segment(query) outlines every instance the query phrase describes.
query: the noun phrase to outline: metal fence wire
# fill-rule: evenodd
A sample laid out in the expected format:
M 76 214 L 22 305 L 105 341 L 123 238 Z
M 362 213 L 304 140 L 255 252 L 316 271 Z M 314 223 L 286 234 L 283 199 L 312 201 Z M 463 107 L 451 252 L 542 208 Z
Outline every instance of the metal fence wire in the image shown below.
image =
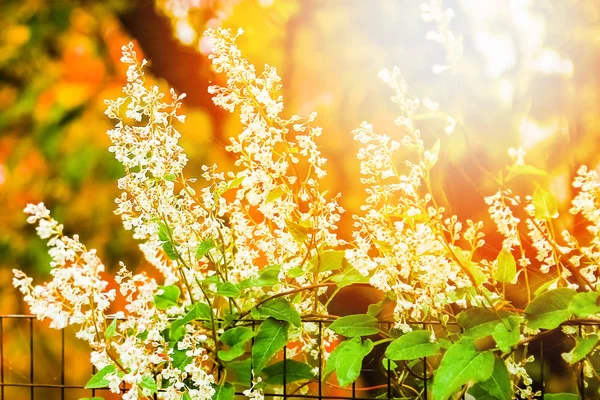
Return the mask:
M 89 360 L 89 349 L 86 344 L 76 339 L 73 332 L 66 330 L 58 331 L 48 328 L 47 323 L 37 321 L 34 315 L 0 315 L 0 400 L 40 400 L 98 398 L 109 400 L 122 398 L 119 394 L 110 393 L 107 389 L 84 389 L 85 383 L 95 371 Z M 427 358 L 408 363 L 391 361 L 384 358 L 384 346 L 377 346 L 375 351 L 364 359 L 359 379 L 349 387 L 342 388 L 324 379 L 320 368 L 314 382 L 302 385 L 297 383 L 286 384 L 285 378 L 277 393 L 265 393 L 265 399 L 395 399 L 431 399 L 432 374 Z M 562 359 L 561 354 L 573 348 L 574 341 L 557 329 L 528 344 L 527 349 L 517 349 L 524 357 L 533 355 L 537 361 L 528 364 L 527 370 L 533 380 L 532 387 L 543 395 L 554 392 L 571 392 L 583 399 L 600 399 L 599 384 L 600 376 L 594 367 L 593 375 L 599 379 L 586 378 L 582 362 L 570 366 Z M 317 324 L 318 328 L 317 334 L 318 348 L 322 349 L 323 332 L 332 320 L 310 319 L 302 322 Z M 586 330 L 596 331 L 600 323 L 575 325 L 580 337 Z M 290 350 L 284 347 L 282 356 L 284 376 Z M 432 323 L 431 330 L 440 329 L 440 338 L 447 327 Z M 320 350 L 317 356 L 319 365 L 324 365 L 324 354 Z M 242 391 L 237 391 L 236 398 L 246 398 Z M 391 329 L 392 322 L 386 322 L 382 328 Z M 462 399 L 474 399 L 468 394 L 463 394 Z M 417 328 L 425 328 L 423 323 L 413 325 Z M 127 387 L 123 386 L 121 394 L 127 391 Z M 253 321 L 250 325 L 255 326 L 259 321 Z M 592 357 L 591 365 L 595 364 Z

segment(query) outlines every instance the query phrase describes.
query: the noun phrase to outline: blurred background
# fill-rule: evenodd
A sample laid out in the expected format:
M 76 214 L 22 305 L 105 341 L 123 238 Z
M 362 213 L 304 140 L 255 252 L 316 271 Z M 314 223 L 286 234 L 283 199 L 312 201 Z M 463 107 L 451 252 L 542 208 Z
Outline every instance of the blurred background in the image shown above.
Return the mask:
M 548 172 L 547 176 L 523 176 L 514 181 L 517 194 L 531 194 L 536 182 L 556 194 L 561 212 L 567 211 L 574 191 L 570 183 L 579 165 L 599 167 L 600 84 L 597 72 L 600 59 L 600 1 L 594 0 L 443 0 L 422 1 L 413 0 L 86 0 L 4 0 L 0 2 L 0 259 L 0 314 L 28 313 L 18 293 L 11 285 L 13 267 L 24 270 L 41 281 L 48 276 L 49 267 L 45 244 L 26 223 L 22 210 L 28 202 L 44 201 L 69 234 L 77 233 L 88 247 L 97 249 L 109 271 L 116 271 L 120 259 L 133 269 L 145 267 L 136 244 L 112 213 L 118 192 L 115 180 L 124 173 L 108 151 L 106 131 L 113 125 L 104 114 L 104 99 L 118 97 L 124 81 L 124 69 L 119 61 L 121 46 L 131 41 L 150 62 L 148 75 L 162 87 L 188 93 L 185 102 L 186 123 L 178 126 L 190 161 L 187 176 L 199 175 L 201 164 L 218 163 L 222 170 L 233 169 L 231 158 L 222 149 L 239 130 L 238 118 L 214 107 L 206 88 L 223 79 L 209 69 L 210 43 L 201 37 L 207 27 L 243 28 L 246 33 L 237 41 L 245 56 L 260 68 L 265 63 L 276 66 L 282 78 L 286 116 L 316 112 L 324 133 L 319 144 L 329 161 L 325 186 L 333 193 L 342 192 L 342 204 L 346 209 L 339 234 L 350 240 L 352 217 L 364 199 L 351 132 L 364 120 L 372 122 L 378 132 L 399 135 L 393 123 L 398 111 L 389 100 L 392 93 L 376 76 L 382 68 L 398 65 L 414 96 L 438 102 L 441 113 L 420 123 L 427 146 L 442 138 L 441 161 L 435 172 L 435 191 L 443 188 L 448 210 L 462 219 L 486 220 L 486 206 L 482 198 L 498 191 L 493 179 L 511 160 L 506 150 L 523 146 L 527 163 Z M 7 380 L 28 382 L 28 322 L 4 321 L 4 343 Z M 57 339 L 36 341 L 36 380 L 57 381 Z M 87 364 L 87 348 L 69 340 L 69 374 L 73 384 L 85 382 L 90 371 L 73 367 Z M 379 294 L 365 290 L 349 310 L 343 294 L 332 306 L 339 313 L 361 313 Z M 493 257 L 500 247 L 493 225 L 488 225 L 485 253 Z M 566 216 L 558 224 L 584 236 L 584 226 Z M 535 287 L 545 281 L 541 273 L 532 271 Z M 15 392 L 6 399 L 27 398 L 29 392 Z M 518 290 L 511 294 L 518 304 L 524 293 Z M 439 15 L 432 11 L 440 7 L 454 10 Z M 46 398 L 57 395 L 55 390 L 47 391 Z

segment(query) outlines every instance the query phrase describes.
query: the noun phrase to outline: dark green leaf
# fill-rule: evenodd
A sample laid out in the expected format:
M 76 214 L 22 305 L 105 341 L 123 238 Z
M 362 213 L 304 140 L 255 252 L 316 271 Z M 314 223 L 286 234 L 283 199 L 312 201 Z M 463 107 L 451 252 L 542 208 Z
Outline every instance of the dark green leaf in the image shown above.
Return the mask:
M 501 319 L 505 319 L 513 314 L 501 310 L 497 313 L 490 309 L 482 307 L 474 307 L 466 310 L 460 313 L 457 318 L 457 323 L 464 331 L 464 336 L 471 337 L 477 339 L 492 335 L 497 325 L 501 323 L 500 319 L 498 317 L 499 314 Z
M 226 363 L 226 367 L 228 371 L 232 372 L 235 377 L 235 382 L 248 387 L 251 385 L 251 359 L 250 358 L 240 361 L 234 361 Z M 229 379 L 229 373 L 228 376 Z
M 246 352 L 246 342 L 253 338 L 256 334 L 252 329 L 245 327 L 235 327 L 223 333 L 219 340 L 231 348 L 228 350 L 220 350 L 218 353 L 219 358 L 224 361 L 230 361 L 242 355 Z
M 362 367 L 363 358 L 370 353 L 373 348 L 372 340 L 366 339 L 363 343 L 360 337 L 356 337 L 346 342 L 347 344 L 338 352 L 336 359 L 336 368 L 335 368 L 338 380 L 341 387 L 345 387 L 354 382 L 359 377 Z
M 377 326 L 377 319 L 371 315 L 365 314 L 356 314 L 339 318 L 330 325 L 329 328 L 336 333 L 346 337 L 365 336 L 376 334 L 380 331 Z
M 284 321 L 279 321 L 270 317 L 262 323 L 256 336 L 254 344 L 252 347 L 252 362 L 255 373 L 259 372 L 265 367 L 268 362 L 278 351 L 284 347 L 287 342 L 288 336 L 289 323 Z
M 162 294 L 156 294 L 154 297 L 155 304 L 158 310 L 165 310 L 171 307 L 177 306 L 179 297 L 181 293 L 179 288 L 175 285 L 170 285 L 168 286 L 162 286 L 158 288 L 158 291 L 162 291 Z
M 580 400 L 581 398 L 579 395 L 571 393 L 557 393 L 549 394 L 551 393 L 548 393 L 544 394 L 544 400 Z
M 442 359 L 439 367 L 434 377 L 432 392 L 434 400 L 447 400 L 467 383 L 471 381 L 485 381 L 491 377 L 494 367 L 494 363 L 495 357 L 491 351 L 478 352 L 472 339 L 464 338 L 455 343 L 447 350 Z
M 569 309 L 569 305 L 575 294 L 574 289 L 564 288 L 558 288 L 543 293 L 532 300 L 525 310 L 525 317 L 528 327 L 532 329 L 553 329 L 557 327 L 563 322 L 569 319 L 572 313 Z
M 202 303 L 196 303 L 184 317 L 180 319 L 173 321 L 171 325 L 170 332 L 170 338 L 175 341 L 178 341 L 185 333 L 185 325 L 190 322 L 194 320 L 204 320 L 206 321 L 211 320 L 211 311 L 210 307 L 206 304 Z
M 285 370 L 286 384 L 299 381 L 314 379 L 314 374 L 311 366 L 305 363 L 289 359 L 285 363 Z M 266 375 L 266 384 L 272 384 L 279 385 L 283 384 L 284 369 L 283 360 L 266 367 L 261 372 Z
M 478 386 L 490 395 L 499 400 L 511 400 L 513 392 L 512 389 L 512 383 L 505 363 L 502 358 L 495 358 L 493 373 L 490 378 L 482 382 L 477 383 L 476 386 Z
M 229 383 L 227 382 L 222 385 L 210 384 L 215 390 L 213 397 L 212 395 L 212 400 L 233 400 L 235 397 L 235 388 Z
M 187 349 L 181 350 L 178 349 L 175 341 L 172 351 L 173 350 L 172 354 L 170 355 L 172 359 L 172 363 L 174 367 L 182 371 L 183 371 L 186 366 L 190 364 L 193 360 L 193 358 L 187 355 Z
M 405 334 L 392 342 L 390 344 L 386 350 L 385 355 L 392 360 L 410 360 L 432 356 L 440 352 L 440 347 L 438 343 L 431 343 L 431 332 L 424 330 L 417 330 Z
M 270 300 L 259 306 L 257 310 L 261 316 L 265 317 L 269 316 L 279 320 L 286 321 L 298 327 L 301 327 L 301 319 L 300 315 L 293 305 L 287 300 L 282 297 L 278 297 Z

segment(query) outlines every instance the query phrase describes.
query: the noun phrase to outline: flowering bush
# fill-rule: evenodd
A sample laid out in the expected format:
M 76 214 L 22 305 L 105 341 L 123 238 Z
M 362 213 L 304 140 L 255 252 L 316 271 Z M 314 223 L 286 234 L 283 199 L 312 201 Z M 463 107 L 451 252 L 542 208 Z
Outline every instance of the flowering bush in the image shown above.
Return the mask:
M 337 237 L 336 227 L 344 210 L 320 183 L 326 174 L 326 162 L 316 144 L 322 130 L 314 124 L 316 115 L 284 117 L 280 77 L 268 64 L 261 73 L 242 56 L 235 43 L 237 36 L 225 30 L 208 30 L 214 69 L 226 77 L 226 85 L 209 88 L 216 105 L 238 114 L 243 129 L 227 148 L 239 167 L 237 171 L 220 171 L 218 166 L 205 166 L 198 180 L 183 173 L 187 160 L 174 124 L 185 122 L 179 111 L 183 95 L 163 93 L 145 83 L 143 68 L 130 44 L 124 47 L 122 61 L 128 65 L 125 96 L 108 102 L 106 114 L 117 123 L 108 133 L 112 143 L 109 149 L 127 172 L 118 182 L 122 194 L 116 201 L 125 228 L 132 231 L 146 259 L 162 273 L 165 281 L 159 283 L 142 272 L 134 275 L 124 264 L 116 277 L 119 291 L 109 288 L 101 261 L 75 237 L 67 237 L 42 203 L 25 207 L 41 238 L 48 239 L 53 279 L 44 285 L 32 286 L 32 279 L 15 269 L 14 285 L 21 290 L 33 313 L 56 328 L 79 326 L 77 336 L 92 345 L 91 362 L 99 369 L 86 386 L 92 388 L 108 387 L 117 394 L 123 382 L 128 388 L 122 399 L 233 399 L 240 390 L 247 398 L 262 399 L 265 392 L 280 391 L 284 383 L 294 391 L 310 391 L 310 382 L 336 374 L 339 386 L 346 387 L 358 379 L 363 359 L 378 346 L 385 346 L 384 364 L 390 367 L 392 386 L 399 397 L 421 397 L 425 388 L 400 371 L 399 363 L 426 358 L 433 377 L 432 398 L 449 399 L 457 393 L 500 399 L 536 397 L 524 364 L 533 361 L 526 346 L 546 331 L 561 327 L 566 335 L 576 334 L 568 324 L 578 319 L 594 319 L 600 310 L 596 276 L 600 254 L 600 220 L 597 203 L 600 190 L 597 173 L 582 166 L 573 185 L 578 191 L 570 211 L 587 222 L 589 235 L 585 241 L 566 231 L 557 236 L 552 225 L 558 214 L 555 198 L 541 187 L 523 198 L 511 191 L 510 181 L 517 176 L 544 173 L 524 163 L 522 149 L 509 151 L 516 161 L 501 175 L 499 191 L 485 198 L 491 219 L 505 240 L 493 259 L 485 259 L 479 251 L 484 245 L 483 223 L 448 214 L 432 190 L 431 173 L 439 157 L 441 142 L 425 143 L 415 122 L 424 116 L 441 117 L 436 103 L 412 98 L 397 68 L 380 74 L 394 92 L 392 99 L 399 107 L 397 138 L 378 133 L 366 122 L 353 132 L 361 146 L 358 157 L 367 199 L 355 221 L 351 244 Z M 329 316 L 328 305 L 340 288 L 350 285 L 370 285 L 385 294 L 365 315 Z M 588 359 L 600 340 L 594 330 L 577 335 L 574 350 L 562 355 L 569 364 L 578 364 L 586 374 L 596 374 Z M 512 305 L 505 288 L 518 283 L 521 274 L 529 297 L 524 310 Z M 532 293 L 527 272 L 537 267 L 548 276 L 547 283 Z M 384 329 L 379 314 L 387 304 L 394 304 L 392 329 Z M 107 314 L 116 296 L 122 296 L 128 304 L 114 315 Z M 443 29 L 443 44 L 456 49 L 458 40 Z M 331 319 L 331 324 L 322 333 L 312 318 Z M 448 328 L 440 334 L 429 322 L 437 322 Z M 450 134 L 457 121 L 445 115 Z M 286 346 L 286 362 L 280 360 L 282 349 Z

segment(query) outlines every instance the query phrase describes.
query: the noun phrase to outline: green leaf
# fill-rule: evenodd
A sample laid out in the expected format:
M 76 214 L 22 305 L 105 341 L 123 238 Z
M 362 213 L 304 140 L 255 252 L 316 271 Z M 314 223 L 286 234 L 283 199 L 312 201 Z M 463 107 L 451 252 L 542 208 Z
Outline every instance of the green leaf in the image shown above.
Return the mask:
M 275 285 L 279 282 L 279 274 L 281 269 L 280 265 L 272 265 L 264 269 L 260 274 L 258 278 L 252 279 L 247 279 L 239 283 L 238 286 L 242 290 L 247 288 L 254 287 L 267 287 Z
M 385 352 L 386 357 L 392 360 L 410 360 L 432 356 L 440 352 L 440 347 L 438 343 L 433 343 L 430 341 L 431 337 L 431 332 L 424 330 L 417 330 L 407 333 L 390 343 Z
M 285 189 L 280 186 L 278 186 L 270 191 L 265 200 L 265 204 L 267 204 L 281 197 L 286 191 Z
M 345 251 L 341 250 L 328 250 L 314 257 L 310 262 L 312 266 L 311 270 L 314 271 L 325 272 L 329 271 L 338 270 L 342 268 L 343 262 L 345 255 Z
M 330 354 L 327 360 L 323 376 L 323 380 L 325 380 L 335 371 L 336 367 L 337 358 L 339 354 L 342 350 L 352 339 L 340 342 Z
M 165 310 L 171 307 L 178 306 L 178 300 L 181 293 L 179 287 L 175 285 L 171 285 L 167 286 L 162 286 L 157 289 L 163 293 L 161 294 L 156 294 L 154 297 L 155 304 L 157 309 L 161 310 Z
M 553 329 L 557 327 L 563 322 L 569 319 L 572 313 L 569 309 L 569 305 L 576 292 L 572 289 L 566 288 L 558 288 L 543 293 L 532 300 L 525 310 L 525 317 L 528 327 L 532 329 Z
M 187 349 L 181 350 L 177 349 L 177 342 L 174 342 L 173 344 L 171 357 L 173 366 L 179 370 L 183 371 L 185 367 L 193 361 L 193 357 L 187 356 Z
M 174 174 L 166 174 L 164 177 L 165 180 L 168 181 L 175 181 L 176 179 L 176 175 Z
M 114 318 L 110 325 L 106 328 L 105 333 L 104 335 L 106 340 L 110 340 L 116 334 L 117 322 L 118 321 L 117 318 Z
M 157 393 L 158 389 L 157 384 L 155 380 L 152 376 L 148 375 L 144 375 L 139 383 L 140 387 L 147 390 L 151 392 L 152 394 Z
M 535 218 L 542 220 L 550 220 L 558 216 L 558 211 L 556 199 L 554 197 L 551 193 L 547 192 L 539 186 L 537 186 L 534 192 L 532 202 L 534 206 L 535 210 Z
M 341 387 L 345 387 L 354 382 L 359 377 L 362 367 L 363 358 L 370 353 L 374 346 L 371 340 L 367 339 L 362 343 L 360 336 L 347 341 L 345 346 L 339 351 L 336 357 L 336 371 L 339 384 Z
M 235 327 L 223 333 L 220 337 L 220 341 L 231 348 L 228 350 L 220 350 L 218 353 L 219 358 L 224 361 L 230 361 L 242 355 L 246 352 L 245 343 L 257 335 L 252 329 L 245 327 Z
M 369 278 L 360 274 L 357 270 L 344 260 L 344 263 L 346 266 L 343 271 L 332 276 L 331 280 L 336 283 L 337 283 L 339 287 L 343 287 L 357 283 L 369 283 Z
M 179 256 L 176 250 L 172 241 L 172 230 L 168 225 L 161 221 L 158 224 L 159 229 L 158 232 L 159 239 L 162 243 L 162 247 L 168 257 L 172 260 L 176 260 Z
M 240 293 L 240 289 L 234 284 L 230 282 L 219 282 L 218 284 L 217 282 L 217 287 L 216 294 L 222 296 L 231 298 L 235 298 L 239 297 Z
M 271 317 L 270 317 L 261 324 L 252 347 L 252 362 L 255 373 L 259 372 L 264 368 L 267 363 L 278 351 L 284 347 L 287 342 L 288 336 L 289 323 L 285 321 L 279 321 Z
M 233 400 L 235 397 L 235 388 L 229 383 L 227 382 L 222 385 L 210 384 L 215 390 L 213 397 L 212 395 L 212 400 Z
M 285 363 L 285 378 L 286 384 L 304 380 L 311 380 L 315 377 L 311 366 L 305 363 L 289 359 Z M 266 375 L 266 383 L 269 384 L 279 385 L 283 384 L 284 369 L 283 360 L 266 367 L 261 372 Z
M 511 400 L 513 392 L 512 389 L 512 383 L 505 363 L 502 358 L 495 358 L 493 373 L 490 378 L 482 382 L 479 382 L 474 386 L 478 386 L 490 395 L 499 400 Z
M 231 372 L 235 377 L 235 382 L 247 387 L 251 386 L 251 359 L 247 358 L 246 360 L 227 362 L 226 365 L 227 370 Z M 228 378 L 230 376 L 228 373 Z
M 357 314 L 343 317 L 338 319 L 331 324 L 328 328 L 336 333 L 346 337 L 365 336 L 376 334 L 380 331 L 377 326 L 377 319 L 371 315 L 365 314 Z
M 491 351 L 478 352 L 476 348 L 473 340 L 469 338 L 464 338 L 455 343 L 447 350 L 442 359 L 439 367 L 434 377 L 432 392 L 434 400 L 447 400 L 465 384 L 471 381 L 485 381 L 491 377 L 494 369 L 494 363 L 495 357 Z
M 599 340 L 598 335 L 594 335 L 586 338 L 579 337 L 575 337 L 575 341 L 576 343 L 574 347 L 571 351 L 567 353 L 563 353 L 563 359 L 569 363 L 570 366 L 580 361 L 589 355 L 595 348 Z
M 507 283 L 512 283 L 516 276 L 516 262 L 514 257 L 511 252 L 505 249 L 502 249 L 497 258 L 497 270 L 495 274 L 495 279 L 500 282 Z
M 514 166 L 509 166 L 507 167 L 509 171 L 510 172 L 514 175 L 528 175 L 547 176 L 547 172 L 541 169 L 528 165 L 512 165 Z
M 549 394 L 551 393 L 548 393 L 544 394 L 544 400 L 580 400 L 581 398 L 578 394 L 568 393 L 555 393 Z
M 550 286 L 555 285 L 558 280 L 558 278 L 556 278 L 549 281 L 548 281 L 541 285 L 535 290 L 534 295 L 534 296 L 538 296 L 549 288 Z
M 84 389 L 92 389 L 103 388 L 108 387 L 109 383 L 110 383 L 105 377 L 110 374 L 114 373 L 116 370 L 116 365 L 108 365 L 103 368 L 94 374 L 86 384 Z
M 294 306 L 287 300 L 281 297 L 270 300 L 259 306 L 257 310 L 261 316 L 265 317 L 269 316 L 282 321 L 286 321 L 295 326 L 300 327 L 301 325 L 301 319 L 300 315 Z
M 457 320 L 458 325 L 464 329 L 464 336 L 477 339 L 492 335 L 497 325 L 502 322 L 497 318 L 499 314 L 502 319 L 509 317 L 511 313 L 501 310 L 497 314 L 490 309 L 482 307 L 475 307 L 463 311 L 458 315 Z
M 304 243 L 308 237 L 309 229 L 302 225 L 291 220 L 286 219 L 285 222 L 289 232 L 296 241 L 300 243 Z
M 569 305 L 569 310 L 578 317 L 585 318 L 590 317 L 600 312 L 600 292 L 585 292 L 575 294 Z
M 185 333 L 184 326 L 188 323 L 194 320 L 203 320 L 207 321 L 211 320 L 211 311 L 210 307 L 206 304 L 202 303 L 196 303 L 184 317 L 180 319 L 176 320 L 171 323 L 170 332 L 170 338 L 174 341 L 178 341 Z
M 497 324 L 492 335 L 498 347 L 505 353 L 509 353 L 516 344 L 520 341 L 520 326 L 522 318 L 518 316 L 510 316 L 503 321 L 505 323 Z
M 202 259 L 210 250 L 216 247 L 216 244 L 213 239 L 208 239 L 198 244 L 197 248 L 196 246 L 195 258 L 198 260 Z

